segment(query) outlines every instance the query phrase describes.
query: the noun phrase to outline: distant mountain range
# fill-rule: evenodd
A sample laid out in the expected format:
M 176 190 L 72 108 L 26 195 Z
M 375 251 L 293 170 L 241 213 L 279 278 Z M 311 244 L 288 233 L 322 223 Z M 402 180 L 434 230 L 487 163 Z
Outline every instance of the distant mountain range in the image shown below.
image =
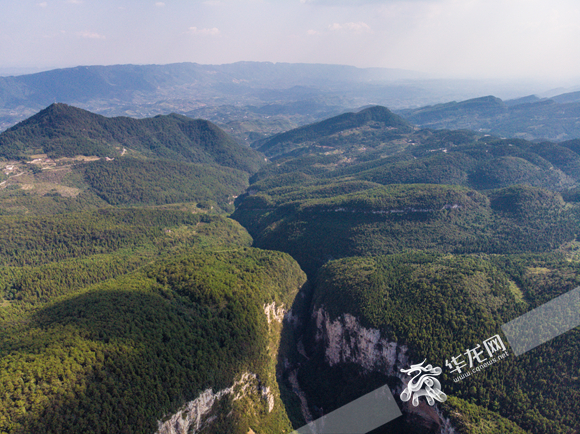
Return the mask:
M 542 140 L 563 141 L 580 137 L 580 92 L 571 92 L 549 98 L 540 98 L 534 95 L 517 99 L 504 101 L 492 96 L 483 97 L 459 102 L 453 102 L 414 109 L 400 110 L 397 112 L 409 121 L 424 128 L 439 129 L 466 129 L 509 137 L 514 137 L 532 140 Z
M 50 104 L 53 100 L 86 102 L 95 99 L 117 98 L 126 99 L 138 93 L 144 94 L 157 92 L 161 94 L 177 86 L 183 86 L 183 89 L 174 89 L 174 96 L 193 90 L 199 92 L 209 88 L 222 95 L 244 95 L 260 89 L 263 94 L 270 92 L 278 98 L 293 94 L 311 95 L 314 87 L 328 88 L 341 83 L 359 83 L 419 78 L 419 74 L 398 70 L 375 68 L 362 69 L 350 66 L 314 64 L 299 64 L 260 62 L 239 62 L 234 64 L 216 65 L 204 65 L 193 63 L 185 63 L 165 65 L 126 65 L 104 66 L 82 66 L 13 77 L 0 77 L 0 102 L 4 107 L 16 104 L 33 103 L 44 105 Z
M 374 68 L 362 69 L 349 66 L 258 62 L 240 62 L 226 65 L 203 65 L 192 63 L 157 65 L 82 66 L 48 71 L 20 76 L 0 77 L 0 127 L 10 125 L 55 102 L 63 102 L 111 116 L 122 115 L 145 117 L 173 112 L 184 113 L 209 106 L 256 106 L 246 111 L 251 112 L 266 105 L 262 111 L 265 116 L 271 115 L 270 104 L 294 104 L 294 113 L 298 102 L 300 114 L 309 114 L 312 110 L 308 102 L 317 101 L 314 111 L 320 111 L 320 104 L 339 107 L 362 105 L 370 93 L 369 84 L 377 95 L 376 84 L 382 84 L 379 94 L 390 94 L 411 95 L 413 88 L 394 81 L 421 78 L 415 73 L 397 70 Z M 277 110 L 279 114 L 287 114 L 288 109 L 282 108 Z
M 226 65 L 203 65 L 199 64 L 84 66 L 54 70 L 18 76 L 0 77 L 0 132 L 55 102 L 65 103 L 108 116 L 152 117 L 159 114 L 177 113 L 206 119 L 218 124 L 239 140 L 248 142 L 321 120 L 343 112 L 370 105 L 381 105 L 394 109 L 425 106 L 455 100 L 459 101 L 488 94 L 509 98 L 536 92 L 539 86 L 510 82 L 499 82 L 432 79 L 414 72 L 380 68 L 360 68 L 338 65 L 273 63 L 267 62 L 240 62 Z

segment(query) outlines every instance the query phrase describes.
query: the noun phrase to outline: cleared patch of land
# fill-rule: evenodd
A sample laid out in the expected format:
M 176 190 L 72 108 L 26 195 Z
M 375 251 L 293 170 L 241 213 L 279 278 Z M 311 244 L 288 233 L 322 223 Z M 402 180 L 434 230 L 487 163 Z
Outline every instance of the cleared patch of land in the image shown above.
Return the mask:
M 515 282 L 510 280 L 509 283 L 509 289 L 510 291 L 514 296 L 517 302 L 523 302 L 524 300 L 524 294 Z

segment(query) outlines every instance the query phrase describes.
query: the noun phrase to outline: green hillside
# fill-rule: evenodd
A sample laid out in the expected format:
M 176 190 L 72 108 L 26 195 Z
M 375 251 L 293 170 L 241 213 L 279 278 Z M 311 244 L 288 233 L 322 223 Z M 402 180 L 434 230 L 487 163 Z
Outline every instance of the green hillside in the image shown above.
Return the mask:
M 91 191 L 111 205 L 159 205 L 186 202 L 212 202 L 226 209 L 233 201 L 234 196 L 244 190 L 248 183 L 248 173 L 233 169 L 196 164 L 190 164 L 166 160 L 142 161 L 130 158 L 125 158 L 111 162 L 101 161 L 84 166 L 84 181 L 89 185 Z
M 313 150 L 327 152 L 337 149 L 369 146 L 376 147 L 386 141 L 398 138 L 403 134 L 412 132 L 413 128 L 410 124 L 384 107 L 378 106 L 373 106 L 355 113 L 346 113 L 309 125 L 288 131 L 254 143 L 253 146 L 270 158 L 280 158 L 285 155 L 299 155 Z
M 191 119 L 178 115 L 160 116 L 150 119 L 108 118 L 62 104 L 54 104 L 0 135 L 0 214 L 49 214 L 94 209 L 108 205 L 137 205 L 156 206 L 179 203 L 199 204 L 199 210 L 220 212 L 233 210 L 233 199 L 244 191 L 248 184 L 248 177 L 266 162 L 256 151 L 240 145 L 215 125 L 207 121 Z
M 239 145 L 211 122 L 191 119 L 180 115 L 157 116 L 149 119 L 109 118 L 63 104 L 53 104 L 37 114 L 0 134 L 0 156 L 9 159 L 27 158 L 34 154 L 47 154 L 49 158 L 74 157 L 78 155 L 108 157 L 118 157 L 124 154 L 123 147 L 128 155 L 152 158 L 162 158 L 185 162 L 224 166 L 250 172 L 256 171 L 263 163 L 263 159 L 254 151 Z
M 375 332 L 345 331 L 356 320 L 362 327 L 378 329 L 389 341 L 407 345 L 413 364 L 426 359 L 435 366 L 445 366 L 445 360 L 500 332 L 500 325 L 578 285 L 577 241 L 578 229 L 578 147 L 576 141 L 559 144 L 500 138 L 472 131 L 413 130 L 376 146 L 360 147 L 357 135 L 331 149 L 308 145 L 275 157 L 273 162 L 251 177 L 247 193 L 237 199 L 233 215 L 252 235 L 256 247 L 285 251 L 295 257 L 313 283 L 312 301 L 303 310 L 308 325 L 296 329 L 294 339 L 302 347 L 287 354 L 290 364 L 282 388 L 290 391 L 286 401 L 288 409 L 301 405 L 302 411 L 291 415 L 297 426 L 307 417 L 325 414 L 387 383 L 395 391 L 402 381 L 387 372 L 387 366 L 368 368 Z M 536 434 L 569 433 L 578 430 L 576 401 L 577 365 L 575 358 L 577 334 L 571 333 L 516 360 L 511 358 L 457 384 L 448 376 L 443 378 L 450 401 L 440 408 L 457 431 L 465 434 L 527 432 Z M 420 434 L 439 432 L 440 418 L 424 408 L 416 413 L 403 406 L 405 416 L 373 432 Z M 343 322 L 332 327 L 332 334 L 346 333 L 343 338 L 325 336 L 324 319 Z M 345 355 L 346 360 L 331 364 L 328 353 Z M 310 143 L 326 140 L 324 132 L 310 137 Z M 358 339 L 368 339 L 359 347 L 347 348 Z M 478 102 L 493 105 L 499 102 L 492 99 Z M 320 308 L 330 316 L 320 317 Z M 376 350 L 386 351 L 382 342 Z
M 225 218 L 174 211 L 110 210 L 83 214 L 22 219 L 4 218 L 0 276 L 0 367 L 0 433 L 112 433 L 152 433 L 166 419 L 210 387 L 215 393 L 247 377 L 249 382 L 240 384 L 247 396 L 238 401 L 230 394 L 219 400 L 211 415 L 217 416 L 212 426 L 216 431 L 246 434 L 251 427 L 260 433 L 290 432 L 290 425 L 278 394 L 275 371 L 280 325 L 270 323 L 263 306 L 271 304 L 289 307 L 305 276 L 288 255 L 248 248 L 251 239 L 239 225 Z M 260 395 L 260 389 L 272 395 L 272 405 Z
M 445 367 L 445 360 L 499 333 L 502 324 L 580 285 L 578 242 L 580 189 L 580 145 L 575 141 L 553 144 L 501 138 L 466 130 L 418 130 L 383 107 L 373 107 L 286 132 L 255 143 L 267 155 L 239 145 L 211 123 L 173 115 L 149 119 L 107 118 L 58 103 L 0 135 L 0 263 L 0 434 L 57 433 L 154 433 L 164 427 L 185 424 L 184 432 L 200 421 L 204 433 L 279 434 L 300 427 L 308 417 L 318 417 L 386 383 L 396 392 L 402 383 L 384 364 L 388 345 L 380 341 L 373 366 L 364 361 L 377 336 L 408 348 L 409 361 Z M 438 407 L 459 434 L 502 433 L 569 434 L 578 430 L 578 333 L 573 331 L 522 356 L 512 357 L 458 383 L 446 372 L 441 379 L 450 401 Z M 432 409 L 418 413 L 402 405 L 404 416 L 375 433 L 433 434 L 441 420 Z M 329 333 L 339 334 L 357 326 L 328 353 Z M 196 405 L 210 400 L 220 396 L 206 413 Z M 489 97 L 473 104 L 495 106 L 502 102 Z M 364 337 L 364 346 L 348 348 Z
M 505 187 L 516 184 L 525 184 L 560 191 L 572 188 L 580 181 L 580 150 L 574 141 L 557 144 L 549 142 L 535 143 L 517 139 L 504 139 L 471 131 L 427 130 L 418 130 L 383 141 L 372 139 L 370 145 L 362 144 L 356 136 L 342 138 L 348 144 L 342 145 L 329 142 L 327 147 L 314 146 L 301 148 L 297 155 L 287 154 L 276 159 L 275 163 L 264 167 L 251 178 L 253 182 L 290 173 L 301 173 L 318 178 L 359 179 L 382 184 L 403 184 L 428 183 L 461 185 L 480 190 Z M 325 140 L 325 136 L 321 133 L 319 141 Z
M 515 187 L 490 191 L 487 195 L 461 187 L 422 184 L 381 186 L 376 184 L 355 182 L 335 182 L 309 187 L 295 187 L 293 191 L 284 194 L 285 188 L 266 189 L 244 199 L 232 215 L 252 233 L 255 246 L 289 252 L 311 276 L 328 260 L 351 256 L 379 255 L 414 250 L 463 253 L 468 252 L 506 253 L 549 251 L 575 239 L 578 230 L 574 211 L 566 207 L 560 195 L 531 187 Z

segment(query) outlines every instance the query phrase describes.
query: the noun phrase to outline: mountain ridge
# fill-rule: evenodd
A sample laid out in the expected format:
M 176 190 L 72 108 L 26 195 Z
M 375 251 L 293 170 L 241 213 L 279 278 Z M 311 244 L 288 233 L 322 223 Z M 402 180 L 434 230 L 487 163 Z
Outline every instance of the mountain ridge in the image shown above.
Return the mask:
M 240 145 L 214 124 L 205 120 L 188 118 L 178 114 L 162 115 L 145 119 L 134 119 L 126 117 L 109 118 L 78 108 L 61 103 L 54 103 L 33 116 L 0 134 L 0 156 L 13 159 L 26 157 L 34 153 L 46 153 L 50 158 L 71 157 L 78 155 L 109 157 L 122 156 L 124 146 L 127 152 L 146 157 L 178 159 L 185 162 L 218 165 L 253 172 L 263 165 L 263 158 L 255 151 Z
M 548 98 L 540 98 L 534 95 L 505 101 L 493 96 L 480 97 L 458 102 L 456 101 L 410 109 L 398 110 L 397 113 L 409 121 L 424 128 L 441 129 L 468 129 L 507 137 L 522 138 L 529 140 L 539 140 L 564 141 L 576 138 L 580 135 L 580 130 L 576 122 L 580 113 L 580 92 L 571 92 Z
M 275 156 L 279 158 L 290 151 L 311 146 L 312 144 L 324 146 L 322 142 L 327 138 L 364 127 L 369 127 L 375 131 L 380 130 L 389 134 L 400 133 L 408 133 L 413 131 L 413 126 L 408 122 L 385 107 L 381 106 L 372 106 L 356 112 L 348 112 L 311 124 L 288 131 L 253 143 L 252 146 L 269 157 Z
M 312 314 L 324 307 L 333 319 L 350 315 L 361 325 L 408 346 L 412 360 L 438 363 L 496 332 L 496 325 L 578 284 L 577 263 L 563 256 L 576 249 L 578 207 L 557 193 L 580 182 L 580 141 L 558 144 L 499 138 L 470 131 L 418 130 L 384 107 L 368 107 L 357 113 L 347 113 L 290 133 L 270 165 L 255 151 L 225 139 L 223 146 L 213 143 L 226 135 L 216 125 L 175 114 L 146 119 L 109 118 L 58 103 L 0 136 L 10 138 L 21 160 L 1 162 L 0 213 L 8 202 L 30 214 L 40 206 L 31 197 L 42 183 L 44 200 L 67 201 L 61 190 L 49 189 L 58 182 L 102 200 L 87 212 L 42 216 L 0 217 L 5 227 L 0 245 L 0 309 L 1 385 L 10 391 L 0 395 L 0 429 L 18 434 L 72 431 L 80 432 L 153 432 L 156 421 L 185 421 L 184 406 L 206 396 L 204 391 L 246 388 L 238 379 L 253 375 L 251 401 L 224 400 L 206 420 L 215 420 L 208 432 L 281 433 L 301 425 L 301 403 L 313 416 L 358 398 L 357 394 L 387 384 L 394 390 L 403 383 L 378 371 L 361 373 L 355 357 L 338 357 L 348 363 L 329 367 L 324 358 L 328 347 Z M 540 349 L 544 361 L 508 366 L 516 372 L 510 385 L 523 379 L 519 400 L 512 400 L 512 387 L 504 387 L 504 370 L 455 386 L 442 377 L 446 390 L 466 401 L 454 404 L 452 412 L 475 410 L 474 420 L 508 418 L 534 433 L 570 432 L 578 406 L 572 377 L 575 341 L 565 345 Z M 346 332 L 344 343 L 332 350 L 367 357 L 369 346 L 358 352 L 358 336 Z M 527 399 L 555 414 L 561 400 L 564 415 L 556 416 L 529 414 L 518 403 Z M 253 164 L 252 155 L 259 155 L 260 168 L 244 195 L 250 173 L 219 164 Z M 409 420 L 406 429 L 398 429 L 403 418 L 379 432 L 420 432 L 421 422 Z M 209 214 L 221 211 L 212 200 L 225 207 L 236 201 L 235 221 Z M 80 150 L 103 155 L 81 161 L 57 155 L 76 155 Z M 387 346 L 374 339 L 379 368 Z M 491 96 L 473 104 L 496 106 L 502 103 Z M 546 368 L 538 397 L 535 371 Z M 549 352 L 561 349 L 565 358 L 559 360 Z M 284 149 L 294 136 L 297 148 Z M 53 158 L 32 153 L 48 150 Z M 507 428 L 492 433 L 516 432 Z

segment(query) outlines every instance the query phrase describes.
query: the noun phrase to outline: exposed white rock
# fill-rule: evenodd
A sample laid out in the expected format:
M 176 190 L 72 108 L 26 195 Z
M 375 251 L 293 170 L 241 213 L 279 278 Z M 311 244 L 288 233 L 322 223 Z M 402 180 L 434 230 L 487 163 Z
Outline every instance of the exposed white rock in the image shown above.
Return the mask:
M 271 412 L 274 408 L 275 401 L 274 396 L 270 389 L 270 387 L 262 387 L 261 391 L 262 397 L 267 403 L 268 405 L 268 412 Z
M 324 308 L 319 308 L 314 313 L 317 328 L 316 337 L 317 342 L 323 340 L 325 345 L 325 354 L 326 360 L 330 366 L 343 362 L 352 362 L 357 364 L 367 371 L 380 371 L 390 375 L 399 375 L 399 368 L 408 364 L 408 347 L 389 341 L 385 338 L 381 338 L 381 334 L 378 329 L 366 328 L 360 325 L 355 317 L 347 313 L 332 322 Z
M 216 418 L 209 416 L 215 403 L 227 395 L 233 395 L 233 401 L 241 399 L 254 392 L 259 392 L 267 404 L 269 413 L 274 409 L 275 399 L 270 387 L 263 386 L 260 382 L 255 374 L 246 372 L 230 387 L 214 393 L 212 389 L 208 389 L 202 392 L 198 398 L 185 404 L 179 411 L 163 422 L 158 421 L 158 429 L 156 434 L 194 434 L 204 427 L 212 422 Z
M 354 316 L 347 313 L 332 321 L 323 306 L 313 312 L 313 316 L 317 328 L 315 336 L 316 341 L 322 343 L 324 347 L 326 362 L 331 366 L 341 363 L 349 362 L 358 364 L 366 371 L 376 371 L 401 378 L 401 383 L 393 392 L 399 394 L 409 381 L 408 377 L 400 372 L 400 368 L 407 367 L 411 364 L 408 357 L 408 347 L 381 337 L 380 330 L 376 329 L 363 327 Z M 410 406 L 405 407 L 409 412 L 417 414 L 428 422 L 434 422 L 440 426 L 439 434 L 457 434 L 449 420 L 444 417 L 437 406 L 432 407 L 422 402 L 422 406 L 418 408 Z
M 264 304 L 264 311 L 267 317 L 267 320 L 269 325 L 274 321 L 281 323 L 283 320 L 287 312 L 283 304 L 278 307 L 274 301 L 268 305 Z
M 186 434 L 190 432 L 197 433 L 203 426 L 205 421 L 204 418 L 211 410 L 215 402 L 225 394 L 225 390 L 214 394 L 212 390 L 208 389 L 201 393 L 197 399 L 188 403 L 168 420 L 164 422 L 158 422 L 158 434 Z

